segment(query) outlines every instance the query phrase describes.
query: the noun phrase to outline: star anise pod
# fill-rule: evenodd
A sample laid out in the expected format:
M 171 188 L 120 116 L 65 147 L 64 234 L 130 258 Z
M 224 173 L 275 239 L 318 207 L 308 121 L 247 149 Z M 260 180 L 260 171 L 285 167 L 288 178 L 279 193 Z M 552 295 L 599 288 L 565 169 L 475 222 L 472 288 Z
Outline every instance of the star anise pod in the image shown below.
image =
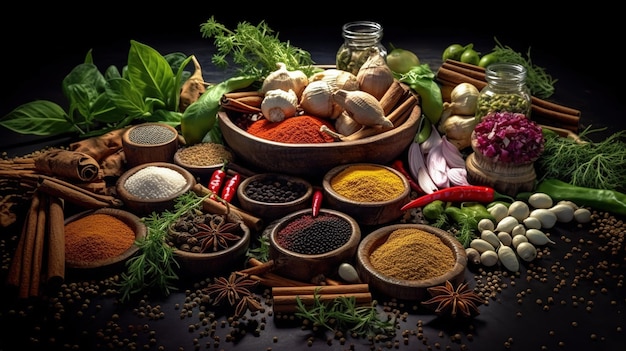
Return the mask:
M 452 317 L 456 317 L 458 313 L 465 317 L 471 317 L 479 314 L 478 306 L 484 304 L 484 299 L 479 296 L 474 290 L 470 288 L 467 282 L 457 285 L 456 290 L 450 281 L 446 281 L 444 285 L 432 287 L 427 289 L 432 297 L 428 300 L 421 303 L 425 305 L 431 306 L 436 304 L 435 313 L 442 315 L 448 314 Z
M 259 310 L 261 307 L 250 289 L 255 288 L 260 281 L 251 279 L 246 275 L 240 275 L 233 271 L 228 278 L 222 277 L 215 277 L 213 283 L 208 285 L 204 290 L 213 300 L 213 305 L 220 305 L 225 298 L 231 307 L 237 305 L 236 314 L 239 315 L 247 309 L 253 310 L 254 309 Z
M 233 233 L 240 227 L 239 223 L 232 222 L 228 222 L 224 216 L 215 216 L 210 219 L 208 224 L 204 222 L 194 222 L 194 226 L 199 230 L 192 236 L 200 241 L 200 252 L 206 252 L 210 249 L 214 252 L 222 248 L 224 249 L 229 247 L 229 241 L 237 241 L 242 237 Z

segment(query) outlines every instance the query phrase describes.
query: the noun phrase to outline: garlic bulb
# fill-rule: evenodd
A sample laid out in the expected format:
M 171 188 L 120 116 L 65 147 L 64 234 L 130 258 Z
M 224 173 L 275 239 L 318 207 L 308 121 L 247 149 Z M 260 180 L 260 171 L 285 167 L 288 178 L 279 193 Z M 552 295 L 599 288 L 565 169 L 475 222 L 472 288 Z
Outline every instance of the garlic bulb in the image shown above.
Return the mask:
M 277 89 L 281 89 L 285 91 L 293 90 L 298 98 L 300 98 L 304 89 L 308 83 L 308 78 L 305 73 L 299 70 L 289 71 L 284 63 L 280 62 L 277 65 L 278 69 L 269 74 L 264 80 L 261 90 L 264 94 L 271 90 Z
M 295 92 L 291 89 L 287 91 L 280 89 L 273 89 L 265 93 L 261 106 L 261 110 L 264 117 L 271 122 L 280 122 L 286 118 L 293 117 L 296 115 L 298 103 L 298 99 Z
M 370 55 L 368 58 L 359 70 L 356 76 L 359 84 L 359 90 L 369 93 L 379 101 L 394 81 L 393 73 L 387 65 L 385 60 L 379 53 L 378 49 L 374 48 L 370 51 Z
M 346 113 L 358 123 L 367 126 L 379 126 L 387 128 L 393 128 L 393 123 L 384 115 L 384 111 L 378 99 L 377 99 L 372 95 L 364 91 L 357 90 L 357 91 L 338 90 L 332 94 L 333 100 L 339 105 L 345 109 Z
M 332 99 L 333 89 L 329 83 L 323 80 L 317 80 L 309 83 L 305 88 L 300 99 L 300 106 L 305 113 L 322 118 L 328 118 L 335 119 L 343 112 L 343 108 Z
M 441 121 L 452 115 L 470 115 L 474 116 L 476 112 L 479 93 L 478 89 L 470 83 L 463 82 L 457 85 L 450 93 L 450 103 L 446 102 L 443 104 L 444 109 L 441 116 Z
M 335 128 L 341 135 L 346 136 L 350 135 L 361 129 L 363 126 L 357 122 L 344 111 L 335 121 Z
M 309 79 L 309 83 L 315 81 L 321 80 L 327 82 L 332 87 L 333 91 L 337 89 L 352 90 L 359 90 L 359 85 L 357 79 L 355 75 L 349 72 L 343 70 L 337 69 L 326 69 L 326 70 L 313 74 Z
M 445 135 L 449 142 L 455 145 L 460 150 L 470 146 L 471 144 L 471 134 L 477 122 L 476 118 L 473 116 L 453 115 L 448 117 L 439 124 L 438 131 Z

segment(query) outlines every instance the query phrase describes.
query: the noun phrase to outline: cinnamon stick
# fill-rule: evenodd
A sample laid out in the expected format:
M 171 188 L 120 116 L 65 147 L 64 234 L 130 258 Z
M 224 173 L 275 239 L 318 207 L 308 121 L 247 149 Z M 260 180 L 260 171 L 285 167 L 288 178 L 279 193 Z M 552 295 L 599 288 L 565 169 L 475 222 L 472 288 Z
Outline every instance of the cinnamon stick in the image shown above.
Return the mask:
M 50 197 L 48 207 L 48 230 L 47 281 L 51 286 L 58 287 L 64 281 L 65 273 L 65 246 L 64 223 L 64 205 L 63 200 L 57 197 Z
M 48 196 L 44 194 L 41 194 L 37 210 L 36 227 L 32 259 L 32 267 L 30 275 L 30 283 L 28 292 L 28 296 L 32 297 L 36 297 L 39 295 L 43 262 L 44 246 L 46 239 L 46 231 L 47 218 Z
M 100 176 L 101 172 L 99 164 L 93 157 L 85 153 L 60 149 L 53 149 L 35 158 L 35 168 L 38 172 L 49 175 L 85 182 L 89 182 L 94 180 Z
M 292 313 L 297 311 L 298 301 L 297 303 L 298 298 L 304 306 L 313 306 L 317 298 L 322 303 L 331 303 L 336 299 L 342 297 L 355 297 L 355 303 L 360 306 L 369 305 L 373 302 L 371 292 L 366 292 L 364 293 L 345 293 L 329 294 L 307 295 L 285 295 L 273 296 L 273 304 L 272 306 L 274 313 Z
M 261 275 L 270 272 L 273 268 L 274 270 L 275 263 L 274 265 L 274 260 L 269 260 L 266 262 L 261 262 L 245 269 L 237 271 L 238 274 L 249 275 Z M 252 259 L 251 257 L 250 262 Z
M 287 278 L 281 276 L 271 272 L 267 272 L 262 275 L 250 275 L 249 277 L 252 279 L 259 280 L 260 284 L 265 286 L 274 288 L 275 287 L 286 287 L 309 286 L 313 284 L 307 283 Z
M 369 292 L 369 285 L 364 283 L 360 284 L 353 284 L 331 285 L 301 286 L 303 287 L 276 287 L 272 288 L 272 294 L 274 297 L 278 296 L 301 295 L 326 294 L 338 294 L 361 293 L 365 293 Z
M 20 250 L 15 252 L 12 264 L 16 267 L 11 269 L 8 280 L 10 284 L 18 288 L 18 298 L 29 298 L 33 258 L 37 233 L 37 218 L 40 204 L 41 196 L 39 192 L 35 191 L 27 214 L 22 233 L 21 242 L 23 239 L 23 244 L 17 246 L 21 246 Z
M 389 115 L 400 101 L 410 92 L 410 90 L 407 85 L 400 82 L 395 78 L 392 84 L 381 98 L 380 103 L 383 109 L 385 115 Z
M 263 220 L 231 204 L 230 203 L 228 208 L 222 203 L 208 197 L 202 202 L 203 210 L 215 214 L 225 214 L 230 211 L 239 215 L 245 224 L 253 230 L 258 231 L 262 230 L 264 226 Z M 204 196 L 213 194 L 210 190 L 197 182 L 191 190 L 199 196 Z
M 112 196 L 94 193 L 65 181 L 52 177 L 40 175 L 39 180 L 38 189 L 52 196 L 58 197 L 70 202 L 89 209 L 95 209 L 107 207 L 121 207 L 123 203 L 120 199 Z

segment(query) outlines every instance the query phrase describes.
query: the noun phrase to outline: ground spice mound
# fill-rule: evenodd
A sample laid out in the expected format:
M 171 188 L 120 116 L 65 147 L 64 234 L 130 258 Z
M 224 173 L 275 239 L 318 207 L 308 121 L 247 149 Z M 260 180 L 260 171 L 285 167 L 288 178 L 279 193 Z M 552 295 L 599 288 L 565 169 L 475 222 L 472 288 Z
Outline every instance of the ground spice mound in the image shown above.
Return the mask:
M 94 262 L 118 256 L 128 249 L 135 242 L 135 234 L 132 229 L 121 220 L 112 216 L 105 214 L 92 214 L 71 222 L 65 225 L 65 253 L 67 261 L 80 262 Z
M 400 279 L 409 280 L 421 280 L 433 278 L 441 275 L 450 270 L 455 265 L 455 259 L 451 249 L 436 236 L 427 232 L 413 228 L 396 229 L 389 235 L 387 240 L 370 254 L 370 262 L 375 269 L 386 275 Z
M 285 120 L 279 122 L 272 122 L 264 118 L 258 120 L 251 124 L 246 131 L 251 134 L 264 139 L 278 142 L 295 144 L 300 143 L 320 143 L 333 142 L 334 140 L 331 136 L 326 133 L 320 131 L 320 126 L 325 125 L 334 132 L 336 130 L 330 121 L 313 116 L 305 115 L 283 119 Z

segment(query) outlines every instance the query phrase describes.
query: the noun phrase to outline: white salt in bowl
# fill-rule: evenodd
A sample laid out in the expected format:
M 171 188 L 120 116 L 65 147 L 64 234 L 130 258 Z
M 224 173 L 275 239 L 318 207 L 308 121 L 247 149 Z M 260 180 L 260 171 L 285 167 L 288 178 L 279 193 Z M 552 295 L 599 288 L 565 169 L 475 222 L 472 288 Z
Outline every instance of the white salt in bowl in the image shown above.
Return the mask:
M 181 195 L 189 191 L 195 185 L 196 181 L 194 175 L 182 167 L 171 163 L 163 162 L 152 162 L 143 164 L 130 169 L 121 175 L 116 184 L 116 189 L 118 197 L 123 201 L 125 208 L 139 216 L 145 216 L 155 212 L 157 213 L 173 209 L 176 199 Z

